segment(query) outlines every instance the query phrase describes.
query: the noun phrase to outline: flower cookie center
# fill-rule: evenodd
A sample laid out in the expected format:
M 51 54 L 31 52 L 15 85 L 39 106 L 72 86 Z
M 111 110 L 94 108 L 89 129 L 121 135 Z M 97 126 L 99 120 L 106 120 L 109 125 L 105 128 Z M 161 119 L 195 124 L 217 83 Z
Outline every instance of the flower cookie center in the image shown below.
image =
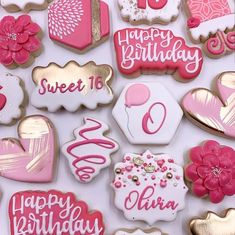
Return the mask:
M 217 167 L 212 167 L 212 171 L 213 175 L 217 177 L 221 174 L 223 170 L 221 168 Z
M 17 38 L 17 34 L 15 33 L 9 33 L 8 35 L 7 33 L 8 38 L 12 40 L 15 40 L 16 42 Z

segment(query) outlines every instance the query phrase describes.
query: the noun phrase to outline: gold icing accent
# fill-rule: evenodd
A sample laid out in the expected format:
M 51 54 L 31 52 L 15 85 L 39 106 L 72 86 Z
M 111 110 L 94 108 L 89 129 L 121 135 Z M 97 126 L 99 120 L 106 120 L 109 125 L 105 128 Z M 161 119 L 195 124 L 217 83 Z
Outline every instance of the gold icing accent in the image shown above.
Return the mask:
M 144 169 L 147 173 L 153 173 L 155 171 L 155 167 L 151 165 L 147 165 L 149 166 L 145 166 Z
M 100 16 L 100 1 L 98 0 L 91 0 L 92 8 L 92 31 L 93 43 L 99 41 L 100 41 L 101 37 Z
M 224 217 L 221 217 L 216 214 L 212 212 L 208 212 L 206 218 L 204 219 L 193 219 L 190 223 L 190 229 L 193 235 L 235 235 L 235 228 L 234 224 L 235 218 L 235 209 L 229 209 Z
M 139 157 L 134 157 L 133 161 L 135 165 L 140 166 L 145 162 Z

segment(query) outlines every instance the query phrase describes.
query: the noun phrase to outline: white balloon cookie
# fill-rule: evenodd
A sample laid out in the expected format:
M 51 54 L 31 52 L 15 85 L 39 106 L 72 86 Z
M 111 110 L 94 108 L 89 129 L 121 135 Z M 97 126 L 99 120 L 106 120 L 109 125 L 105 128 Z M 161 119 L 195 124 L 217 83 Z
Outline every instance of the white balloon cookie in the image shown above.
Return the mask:
M 126 86 L 120 96 L 113 110 L 113 115 L 122 130 L 131 144 L 168 144 L 173 137 L 182 119 L 183 113 L 179 105 L 164 86 L 159 83 L 153 82 L 145 82 L 141 83 L 131 83 Z
M 118 144 L 113 140 L 104 136 L 105 133 L 110 129 L 105 123 L 93 118 L 85 118 L 84 120 L 85 124 L 81 127 L 74 130 L 74 135 L 76 139 L 69 142 L 63 145 L 62 150 L 63 154 L 67 157 L 72 172 L 75 177 L 79 182 L 86 183 L 90 182 L 91 180 L 99 174 L 102 169 L 107 167 L 111 164 L 111 160 L 110 155 L 115 152 L 118 148 Z
M 118 0 L 119 5 L 121 9 L 121 15 L 124 20 L 129 21 L 133 24 L 146 23 L 146 24 L 163 23 L 168 23 L 178 16 L 181 0 Z
M 14 120 L 18 119 L 22 116 L 24 97 L 24 91 L 22 87 L 21 80 L 19 77 L 9 74 L 1 75 L 0 76 L 0 124 L 10 124 L 15 121 Z
M 124 229 L 122 230 L 118 230 L 114 235 L 168 235 L 164 233 L 164 234 L 158 229 L 152 228 L 153 229 L 145 230 L 140 229 L 132 230 L 128 230 Z
M 184 182 L 183 168 L 175 163 L 174 160 L 165 154 L 154 155 L 149 150 L 142 154 L 143 155 L 130 153 L 125 155 L 123 161 L 115 165 L 115 178 L 112 184 L 112 186 L 115 191 L 115 204 L 117 208 L 123 211 L 126 218 L 133 221 L 139 220 L 144 221 L 150 225 L 154 224 L 157 221 L 163 220 L 164 221 L 170 221 L 176 218 L 177 211 L 182 210 L 185 205 L 185 197 L 188 190 Z

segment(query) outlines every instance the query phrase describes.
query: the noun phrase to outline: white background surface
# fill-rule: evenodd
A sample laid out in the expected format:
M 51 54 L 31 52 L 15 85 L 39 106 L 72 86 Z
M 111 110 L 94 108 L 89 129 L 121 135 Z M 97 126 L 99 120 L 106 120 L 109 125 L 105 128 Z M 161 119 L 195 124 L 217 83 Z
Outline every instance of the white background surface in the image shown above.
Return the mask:
M 104 220 L 106 227 L 106 234 L 111 235 L 116 229 L 123 228 L 133 228 L 137 227 L 148 228 L 147 224 L 135 222 L 130 222 L 125 219 L 121 211 L 115 208 L 113 201 L 113 191 L 109 185 L 113 179 L 112 166 L 108 169 L 103 170 L 101 174 L 92 182 L 86 185 L 78 183 L 70 172 L 68 164 L 64 156 L 60 155 L 53 182 L 48 184 L 35 184 L 17 182 L 0 178 L 0 190 L 2 195 L 0 203 L 0 235 L 10 235 L 7 212 L 8 202 L 12 194 L 18 191 L 25 190 L 42 190 L 57 189 L 64 192 L 69 191 L 74 192 L 77 198 L 87 202 L 90 209 L 97 209 L 103 212 Z M 133 146 L 128 144 L 127 140 L 111 116 L 112 104 L 98 109 L 95 111 L 89 111 L 84 109 L 72 114 L 65 111 L 59 112 L 52 114 L 38 110 L 29 105 L 27 107 L 27 115 L 34 114 L 43 114 L 50 118 L 54 124 L 58 133 L 60 146 L 73 138 L 72 131 L 82 124 L 82 119 L 87 115 L 105 121 L 112 127 L 109 136 L 118 141 L 120 145 L 120 149 L 112 158 L 114 163 L 122 160 L 123 154 L 127 152 L 132 152 L 141 153 L 148 149 L 155 153 L 170 153 L 178 164 L 185 165 L 188 150 L 206 140 L 211 139 L 217 140 L 221 143 L 235 147 L 235 141 L 214 136 L 200 129 L 192 124 L 184 118 L 175 136 L 170 145 L 166 146 Z M 40 25 L 45 33 L 42 42 L 44 46 L 44 51 L 32 66 L 27 69 L 17 69 L 10 72 L 19 76 L 24 80 L 27 91 L 30 96 L 34 87 L 31 77 L 31 72 L 34 66 L 45 66 L 52 61 L 62 65 L 66 63 L 70 60 L 74 60 L 82 64 L 94 59 L 97 64 L 107 63 L 113 66 L 115 73 L 115 78 L 113 84 L 116 100 L 124 85 L 131 81 L 118 74 L 112 40 L 112 33 L 120 29 L 131 26 L 127 23 L 122 21 L 119 10 L 117 6 L 117 1 L 110 0 L 106 0 L 110 7 L 111 15 L 111 37 L 107 42 L 83 55 L 80 55 L 65 49 L 55 44 L 48 38 L 47 23 L 47 11 L 30 12 L 31 18 Z M 200 87 L 211 88 L 212 82 L 217 74 L 226 71 L 231 70 L 235 68 L 235 54 L 233 54 L 218 60 L 213 60 L 205 57 L 203 69 L 198 78 L 191 82 L 186 84 L 180 83 L 176 81 L 169 75 L 162 76 L 152 75 L 142 76 L 135 80 L 136 82 L 145 80 L 158 81 L 167 87 L 179 102 L 184 94 L 193 88 Z M 177 235 L 184 235 L 189 234 L 188 224 L 191 218 L 195 216 L 200 216 L 208 210 L 212 210 L 219 213 L 224 210 L 235 205 L 235 197 L 227 197 L 220 204 L 216 205 L 211 204 L 208 200 L 197 198 L 188 193 L 186 200 L 186 208 L 178 214 L 176 220 L 172 222 L 159 222 L 154 225 L 160 228 L 167 233 Z M 189 45 L 192 45 L 186 32 L 186 18 L 185 13 L 181 10 L 179 18 L 175 22 L 165 26 L 158 26 L 161 28 L 173 30 L 174 34 L 184 37 Z M 0 137 L 17 137 L 17 124 L 11 127 L 0 126 Z M 7 15 L 7 13 L 4 9 L 0 9 L 0 16 Z M 0 69 L 1 74 L 9 71 L 1 66 Z M 14 16 L 20 15 L 17 12 Z

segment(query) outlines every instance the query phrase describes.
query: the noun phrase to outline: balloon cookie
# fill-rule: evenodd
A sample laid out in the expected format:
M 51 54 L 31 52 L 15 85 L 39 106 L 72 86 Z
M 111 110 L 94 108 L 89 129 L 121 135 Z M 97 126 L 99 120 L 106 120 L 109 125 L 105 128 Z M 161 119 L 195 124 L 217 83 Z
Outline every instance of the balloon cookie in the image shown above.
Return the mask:
M 165 24 L 168 23 L 177 18 L 179 11 L 181 0 L 126 0 L 118 0 L 119 5 L 121 10 L 121 14 L 122 18 L 126 21 L 128 21 L 133 24 L 140 24 L 144 23 L 148 24 L 161 23 Z
M 112 186 L 115 192 L 115 204 L 117 208 L 123 211 L 126 218 L 132 221 L 141 220 L 151 225 L 160 220 L 168 221 L 175 220 L 177 212 L 183 209 L 185 205 L 185 197 L 188 190 L 184 182 L 183 168 L 176 164 L 172 158 L 165 154 L 154 155 L 149 150 L 142 154 L 143 155 L 130 153 L 125 155 L 123 161 L 115 165 L 115 178 L 112 184 Z
M 125 229 L 121 230 L 119 230 L 115 233 L 113 234 L 115 235 L 168 235 L 164 233 L 164 234 L 158 229 L 152 228 L 153 229 L 144 230 L 140 229 L 130 230 Z
M 235 51 L 235 30 L 234 32 L 235 24 L 235 4 L 234 0 L 209 0 L 205 1 L 205 0 L 200 1 L 196 0 L 186 0 L 186 4 L 187 10 L 189 17 L 187 24 L 190 33 L 193 40 L 198 43 L 203 42 L 204 44 L 203 48 L 208 56 L 214 58 L 218 58 L 224 55 Z
M 0 140 L 0 175 L 6 178 L 19 181 L 30 182 L 48 182 L 52 181 L 53 177 L 53 173 L 56 157 L 56 152 L 55 148 L 56 142 L 54 129 L 52 123 L 46 117 L 38 115 L 33 116 L 28 116 L 21 120 L 18 126 L 18 133 L 19 139 L 11 138 L 5 138 Z
M 231 196 L 235 194 L 235 150 L 227 146 L 222 146 L 215 141 L 210 140 L 204 143 L 203 146 L 199 146 L 192 148 L 189 155 L 190 159 L 190 163 L 186 166 L 185 171 L 185 175 L 187 179 L 191 184 L 192 191 L 196 196 L 201 197 L 205 197 L 209 196 L 210 201 L 214 203 L 218 203 L 222 201 L 225 196 Z
M 132 83 L 127 85 L 122 92 L 116 104 L 113 109 L 112 114 L 120 127 L 128 139 L 130 143 L 135 144 L 169 144 L 175 133 L 182 119 L 183 113 L 179 105 L 164 86 L 159 83 L 153 82 L 146 82 L 144 83 Z
M 216 80 L 216 84 L 218 92 L 218 95 L 207 89 L 201 88 L 194 89 L 184 96 L 182 103 L 182 106 L 184 110 L 187 117 L 197 125 L 206 130 L 211 131 L 214 133 L 228 137 L 235 138 L 235 76 L 235 72 L 224 72 L 218 76 Z
M 24 107 L 23 105 L 25 97 L 24 94 L 23 84 L 22 80 L 18 77 L 10 74 L 8 73 L 9 74 L 0 75 L 0 124 L 7 125 L 12 124 L 23 115 Z
M 207 212 L 206 218 L 203 218 L 199 219 L 199 218 L 191 220 L 190 227 L 191 233 L 194 235 L 203 235 L 207 234 L 214 235 L 234 235 L 235 233 L 234 220 L 235 222 L 235 209 L 228 209 L 224 217 L 221 217 L 216 214 L 212 212 Z
M 57 0 L 52 3 L 49 7 L 48 13 L 49 33 L 50 38 L 55 41 L 67 47 L 75 49 L 80 52 L 84 52 L 91 48 L 96 46 L 102 42 L 107 39 L 110 33 L 109 16 L 109 10 L 108 6 L 104 1 L 100 0 Z
M 74 135 L 76 139 L 69 142 L 63 145 L 62 150 L 63 154 L 68 158 L 71 170 L 75 177 L 79 182 L 86 183 L 90 182 L 91 180 L 99 174 L 102 169 L 107 167 L 111 164 L 111 160 L 110 155 L 115 152 L 118 148 L 118 144 L 111 139 L 104 136 L 104 135 L 110 128 L 104 123 L 96 119 L 90 118 L 85 118 L 84 120 L 85 124 L 81 127 L 74 130 Z
M 25 234 L 29 235 L 42 234 L 71 234 L 78 235 L 82 234 L 87 235 L 103 235 L 105 229 L 104 227 L 102 214 L 98 211 L 89 212 L 87 204 L 82 201 L 76 200 L 74 194 L 70 193 L 64 193 L 52 190 L 48 192 L 38 191 L 27 191 L 15 193 L 11 198 L 9 205 L 9 215 L 11 231 L 11 234 Z
M 29 15 L 22 15 L 15 19 L 13 16 L 7 16 L 3 17 L 0 21 L 0 63 L 7 67 L 13 68 L 19 66 L 23 67 L 27 67 L 33 63 L 35 57 L 39 55 L 41 47 L 41 42 L 39 38 L 39 33 L 40 35 L 41 30 L 40 26 L 33 22 Z
M 55 112 L 62 108 L 63 108 L 70 112 L 76 112 L 82 105 L 89 109 L 95 109 L 98 104 L 109 104 L 113 99 L 113 93 L 110 84 L 113 77 L 113 69 L 108 65 L 97 65 L 93 62 L 90 62 L 84 65 L 80 65 L 74 61 L 69 61 L 66 65 L 62 67 L 54 63 L 50 63 L 47 67 L 38 67 L 34 68 L 32 75 L 36 88 L 31 97 L 31 104 L 37 108 L 45 108 L 50 112 Z
M 31 10 L 42 10 L 46 8 L 47 8 L 49 2 L 53 0 L 50 0 L 14 0 L 0 0 L 0 5 L 6 9 L 7 11 L 11 12 L 22 11 L 20 10 L 27 12 Z
M 184 39 L 176 36 L 169 30 L 164 30 L 157 28 L 142 29 L 140 28 L 126 28 L 116 32 L 114 36 L 114 41 L 116 52 L 117 64 L 120 72 L 124 75 L 134 77 L 138 76 L 142 73 L 150 74 L 153 73 L 163 73 L 161 72 L 172 73 L 178 80 L 186 82 L 190 81 L 198 76 L 201 71 L 203 63 L 202 50 L 196 47 L 191 47 L 187 46 Z

